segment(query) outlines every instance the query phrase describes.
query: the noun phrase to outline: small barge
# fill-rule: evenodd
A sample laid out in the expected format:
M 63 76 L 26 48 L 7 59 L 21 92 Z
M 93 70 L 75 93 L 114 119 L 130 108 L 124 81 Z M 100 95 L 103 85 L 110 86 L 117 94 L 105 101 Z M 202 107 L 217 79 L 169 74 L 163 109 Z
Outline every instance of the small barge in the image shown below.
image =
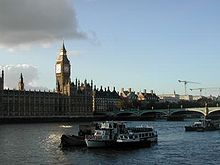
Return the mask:
M 78 135 L 67 135 L 63 134 L 61 137 L 61 141 L 60 145 L 62 148 L 73 147 L 86 147 L 85 136 L 86 135 L 92 135 L 94 133 L 95 127 L 92 123 L 91 125 L 81 125 L 79 126 L 79 130 Z
M 185 126 L 185 131 L 195 131 L 199 132 L 208 131 L 220 130 L 220 126 L 219 122 L 215 121 L 213 121 L 210 119 L 202 119 L 200 120 L 195 122 L 191 125 L 189 126 Z

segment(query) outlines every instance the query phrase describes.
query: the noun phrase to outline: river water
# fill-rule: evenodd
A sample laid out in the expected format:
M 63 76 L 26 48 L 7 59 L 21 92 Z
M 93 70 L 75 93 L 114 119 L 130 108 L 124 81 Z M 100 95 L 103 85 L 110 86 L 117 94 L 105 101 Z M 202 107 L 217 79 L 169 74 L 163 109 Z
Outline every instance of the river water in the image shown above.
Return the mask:
M 83 123 L 52 123 L 30 124 L 6 124 L 0 125 L 0 165 L 10 165 L 17 164 L 21 165 L 38 164 L 44 165 L 49 164 L 72 164 L 76 165 L 80 164 L 85 165 L 107 165 L 144 164 L 142 165 L 148 164 L 152 165 L 163 164 L 173 165 L 178 164 L 184 164 L 189 165 L 193 164 L 198 165 L 203 164 L 218 165 L 220 162 L 220 131 L 206 132 L 184 132 L 184 125 L 189 125 L 192 121 L 173 122 L 161 121 L 154 121 L 134 122 L 133 124 L 139 125 L 142 124 L 152 126 L 158 133 L 158 144 L 155 145 L 149 148 L 131 149 L 127 150 L 117 149 L 98 149 L 76 148 L 64 150 L 59 148 L 60 138 L 62 134 L 70 134 L 77 133 L 78 125 Z

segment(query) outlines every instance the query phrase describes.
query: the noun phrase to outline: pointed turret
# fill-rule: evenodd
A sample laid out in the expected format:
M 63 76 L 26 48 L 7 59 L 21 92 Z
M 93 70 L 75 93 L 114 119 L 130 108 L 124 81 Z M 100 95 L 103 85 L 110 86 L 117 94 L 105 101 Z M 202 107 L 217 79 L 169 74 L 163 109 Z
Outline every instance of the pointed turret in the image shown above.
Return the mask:
M 59 53 L 57 60 L 58 61 L 68 61 L 69 63 L 69 60 L 67 58 L 67 52 L 65 47 L 64 40 L 63 41 L 62 46 Z
M 23 76 L 21 72 L 20 76 L 20 80 L 18 84 L 18 90 L 23 91 L 24 91 L 24 85 Z
M 91 84 L 90 87 L 91 85 L 91 90 L 93 90 L 93 80 L 91 80 Z
M 20 82 L 23 83 L 23 76 L 21 72 L 20 77 Z
M 66 55 L 66 51 L 67 53 L 65 46 L 64 41 L 63 39 L 63 43 L 61 51 L 63 52 L 63 55 Z
M 4 90 L 4 70 L 2 70 L 2 76 L 0 78 L 0 90 Z

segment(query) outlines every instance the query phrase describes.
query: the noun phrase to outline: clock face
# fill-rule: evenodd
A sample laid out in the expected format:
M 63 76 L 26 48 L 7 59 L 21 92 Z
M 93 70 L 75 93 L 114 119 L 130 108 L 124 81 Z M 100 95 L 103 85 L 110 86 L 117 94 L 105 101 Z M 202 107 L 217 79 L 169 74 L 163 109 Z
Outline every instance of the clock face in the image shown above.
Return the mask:
M 57 64 L 56 67 L 56 73 L 61 73 L 61 64 Z
M 69 71 L 69 66 L 67 65 L 64 66 L 64 70 L 67 74 Z

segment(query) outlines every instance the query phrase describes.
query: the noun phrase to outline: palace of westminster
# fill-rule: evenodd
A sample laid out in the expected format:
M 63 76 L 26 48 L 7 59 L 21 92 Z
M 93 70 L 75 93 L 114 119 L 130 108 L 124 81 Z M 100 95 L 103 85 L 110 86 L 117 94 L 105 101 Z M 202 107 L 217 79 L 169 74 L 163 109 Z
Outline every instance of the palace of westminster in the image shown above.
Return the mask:
M 37 91 L 25 90 L 25 86 L 22 73 L 18 84 L 18 90 L 4 89 L 4 71 L 2 71 L 2 75 L 0 78 L 0 117 L 20 117 L 39 116 L 43 117 L 64 116 L 90 116 L 97 112 L 107 111 L 111 110 L 116 109 L 116 105 L 120 98 L 118 94 L 115 90 L 115 88 L 111 91 L 105 88 L 103 91 L 102 87 L 99 89 L 97 89 L 92 80 L 89 84 L 86 80 L 82 83 L 76 79 L 75 82 L 71 82 L 70 76 L 71 70 L 71 66 L 67 56 L 67 52 L 64 44 L 64 42 L 57 58 L 55 67 L 56 75 L 56 91 L 48 91 L 50 92 L 42 91 Z

